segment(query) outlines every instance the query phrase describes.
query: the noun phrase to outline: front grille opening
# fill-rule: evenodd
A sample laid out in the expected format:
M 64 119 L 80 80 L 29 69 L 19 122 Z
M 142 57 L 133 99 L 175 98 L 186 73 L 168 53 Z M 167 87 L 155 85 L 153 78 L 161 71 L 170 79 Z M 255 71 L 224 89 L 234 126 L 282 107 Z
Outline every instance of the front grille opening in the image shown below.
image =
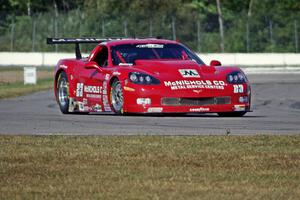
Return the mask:
M 213 105 L 230 104 L 231 102 L 231 98 L 229 97 L 218 97 L 200 98 L 173 98 L 165 97 L 164 99 L 163 97 L 161 101 L 162 105 L 181 106 L 179 105 L 192 106 L 196 106 Z

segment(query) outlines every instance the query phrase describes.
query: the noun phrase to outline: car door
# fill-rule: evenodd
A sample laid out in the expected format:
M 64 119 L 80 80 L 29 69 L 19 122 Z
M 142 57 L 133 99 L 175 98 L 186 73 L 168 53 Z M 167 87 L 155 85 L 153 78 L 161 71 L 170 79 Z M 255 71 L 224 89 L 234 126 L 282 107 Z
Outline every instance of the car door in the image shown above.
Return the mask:
M 82 67 L 80 74 L 80 86 L 82 90 L 82 101 L 80 106 L 79 104 L 79 109 L 90 112 L 101 112 L 104 110 L 104 106 L 107 104 L 106 100 L 103 96 L 107 96 L 106 91 L 104 87 L 107 87 L 106 82 L 108 59 L 108 50 L 106 46 L 98 46 L 92 57 L 90 59 L 86 60 L 86 64 L 92 61 L 96 63 L 98 68 Z

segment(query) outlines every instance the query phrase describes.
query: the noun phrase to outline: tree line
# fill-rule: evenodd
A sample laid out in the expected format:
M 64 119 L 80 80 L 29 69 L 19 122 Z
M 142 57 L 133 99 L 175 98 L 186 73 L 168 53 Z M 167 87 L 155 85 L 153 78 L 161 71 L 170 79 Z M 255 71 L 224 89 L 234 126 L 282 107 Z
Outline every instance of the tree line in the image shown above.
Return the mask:
M 196 51 L 203 52 L 298 52 L 298 32 L 300 21 L 300 0 L 294 0 L 47 0 L 0 0 L 0 51 L 69 51 L 74 50 L 69 46 L 46 46 L 45 37 L 158 37 L 180 41 Z M 93 47 L 86 46 L 86 50 Z

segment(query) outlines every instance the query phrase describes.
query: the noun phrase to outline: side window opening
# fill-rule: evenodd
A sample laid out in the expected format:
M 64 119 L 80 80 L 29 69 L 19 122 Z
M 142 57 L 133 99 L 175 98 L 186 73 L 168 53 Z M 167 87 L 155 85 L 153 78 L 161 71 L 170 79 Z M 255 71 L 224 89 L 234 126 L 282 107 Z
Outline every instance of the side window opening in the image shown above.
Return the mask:
M 107 67 L 108 63 L 108 51 L 107 47 L 103 46 L 102 48 L 97 54 L 93 60 L 93 61 L 97 62 L 97 64 L 101 67 Z

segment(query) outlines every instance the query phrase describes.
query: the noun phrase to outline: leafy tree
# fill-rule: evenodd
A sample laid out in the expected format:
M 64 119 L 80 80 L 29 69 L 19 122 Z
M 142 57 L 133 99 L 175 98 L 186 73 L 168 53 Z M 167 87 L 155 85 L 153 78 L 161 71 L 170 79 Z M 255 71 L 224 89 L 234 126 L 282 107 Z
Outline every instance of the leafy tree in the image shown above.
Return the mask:
M 220 52 L 220 41 L 218 15 L 216 1 L 206 0 L 86 0 L 0 0 L 0 50 L 5 51 L 10 50 L 12 39 L 18 51 L 31 51 L 34 44 L 37 51 L 51 51 L 56 49 L 45 44 L 45 38 L 54 36 L 65 37 L 138 37 L 161 36 L 168 39 L 173 39 L 172 35 L 176 33 L 176 38 L 193 49 L 205 52 Z M 297 50 L 296 45 L 298 41 L 298 31 L 300 24 L 300 0 L 221 0 L 224 29 L 225 52 L 292 52 Z M 73 47 L 67 46 L 59 46 L 59 51 L 66 51 L 73 50 Z M 249 12 L 251 3 L 251 12 Z

